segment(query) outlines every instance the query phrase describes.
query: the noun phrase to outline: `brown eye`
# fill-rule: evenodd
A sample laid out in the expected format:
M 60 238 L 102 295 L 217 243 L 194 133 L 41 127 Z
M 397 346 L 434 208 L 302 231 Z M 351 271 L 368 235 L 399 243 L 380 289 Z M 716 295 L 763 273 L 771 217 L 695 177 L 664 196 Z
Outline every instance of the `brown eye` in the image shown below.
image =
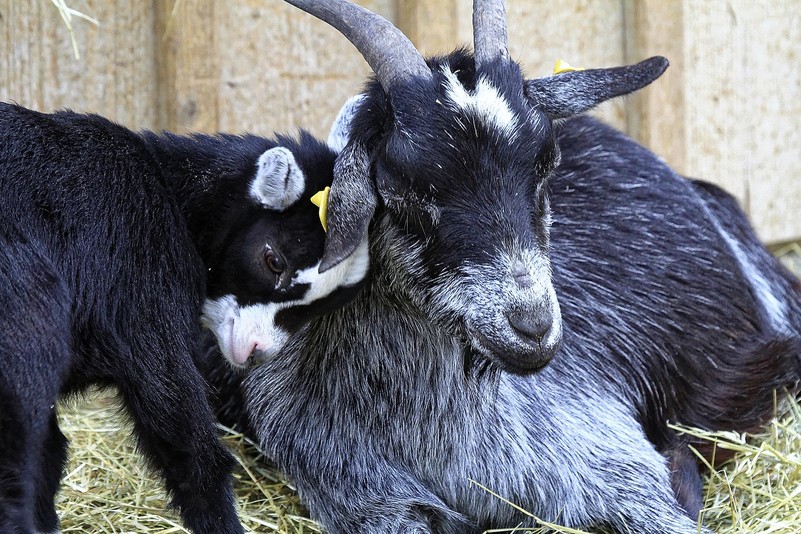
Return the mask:
M 267 249 L 265 253 L 265 263 L 269 270 L 276 274 L 280 275 L 284 271 L 286 267 L 285 263 L 282 258 L 278 255 L 271 249 Z

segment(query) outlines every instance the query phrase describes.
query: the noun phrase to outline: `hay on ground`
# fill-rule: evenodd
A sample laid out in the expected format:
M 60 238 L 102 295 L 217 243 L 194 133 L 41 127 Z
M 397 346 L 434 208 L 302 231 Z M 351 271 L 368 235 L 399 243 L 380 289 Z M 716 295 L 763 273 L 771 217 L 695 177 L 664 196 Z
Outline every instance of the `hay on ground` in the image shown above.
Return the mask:
M 56 504 L 61 521 L 61 533 L 101 533 L 105 534 L 152 533 L 187 533 L 175 512 L 166 509 L 167 499 L 161 482 L 146 465 L 141 455 L 137 453 L 130 425 L 120 413 L 119 404 L 112 391 L 105 391 L 91 396 L 87 401 L 61 406 L 60 422 L 62 430 L 70 441 L 70 459 Z M 283 477 L 265 463 L 252 443 L 240 434 L 224 429 L 224 441 L 233 451 L 239 463 L 234 473 L 238 512 L 247 532 L 277 532 L 293 534 L 320 533 L 319 526 L 309 520 L 295 492 Z

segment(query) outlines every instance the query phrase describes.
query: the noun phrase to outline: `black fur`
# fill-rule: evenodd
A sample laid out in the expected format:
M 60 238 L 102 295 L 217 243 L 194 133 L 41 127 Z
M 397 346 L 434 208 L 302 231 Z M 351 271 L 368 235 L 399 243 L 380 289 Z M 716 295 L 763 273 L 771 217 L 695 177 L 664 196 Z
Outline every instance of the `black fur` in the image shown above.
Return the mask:
M 243 532 L 235 513 L 229 474 L 234 461 L 217 436 L 204 382 L 193 363 L 192 350 L 200 335 L 199 318 L 204 298 L 233 293 L 246 303 L 286 300 L 305 291 L 289 283 L 295 270 L 315 265 L 322 253 L 324 235 L 308 196 L 330 182 L 334 156 L 328 148 L 304 133 L 298 142 L 284 137 L 274 141 L 252 136 L 180 136 L 132 132 L 100 117 L 64 111 L 45 115 L 10 104 L 0 104 L 0 330 L 0 506 L 0 533 L 52 532 L 58 528 L 53 500 L 65 462 L 67 443 L 57 426 L 55 405 L 58 397 L 81 391 L 90 385 L 116 385 L 130 415 L 141 450 L 161 476 L 186 526 L 196 532 L 217 534 Z M 301 202 L 280 213 L 260 206 L 247 196 L 260 154 L 280 144 L 292 151 L 309 181 Z M 281 279 L 257 265 L 266 242 L 286 256 L 288 279 Z M 295 311 L 283 326 L 292 332 L 314 314 Z
M 774 394 L 796 386 L 801 350 L 801 294 L 793 287 L 798 281 L 763 247 L 734 198 L 712 184 L 679 178 L 658 159 L 621 134 L 590 119 L 578 119 L 566 124 L 559 136 L 564 158 L 552 185 L 554 282 L 566 317 L 573 317 L 575 331 L 583 334 L 588 360 L 620 374 L 620 387 L 630 386 L 645 434 L 662 453 L 688 445 L 664 424 L 669 421 L 712 430 L 756 431 L 773 415 Z M 779 301 L 787 307 L 786 323 L 773 325 L 754 291 L 753 274 L 743 269 L 720 230 L 738 244 Z M 712 463 L 712 447 L 707 441 L 689 442 Z M 695 510 L 700 492 L 682 503 Z M 731 456 L 718 449 L 715 459 L 718 465 Z M 677 496 L 688 492 L 676 482 Z

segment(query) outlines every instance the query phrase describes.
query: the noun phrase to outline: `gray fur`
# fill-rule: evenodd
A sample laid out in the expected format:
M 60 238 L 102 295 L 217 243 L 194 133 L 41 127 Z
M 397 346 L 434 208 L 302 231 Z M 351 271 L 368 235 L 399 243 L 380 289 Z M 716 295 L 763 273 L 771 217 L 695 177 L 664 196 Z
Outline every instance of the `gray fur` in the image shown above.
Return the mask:
M 349 139 L 350 124 L 355 113 L 359 105 L 364 99 L 364 95 L 358 94 L 348 99 L 343 105 L 333 123 L 326 141 L 327 145 L 336 153 L 340 153 L 345 147 Z
M 364 148 L 357 144 L 348 144 L 340 154 L 335 165 L 335 172 L 339 177 L 338 183 L 332 184 L 328 204 L 329 231 L 326 240 L 324 256 L 321 261 L 320 272 L 322 273 L 334 267 L 347 258 L 366 241 L 369 221 L 375 208 L 376 196 L 373 187 L 368 178 L 369 158 Z
M 259 158 L 257 164 L 257 172 L 250 187 L 250 193 L 253 200 L 270 209 L 282 211 L 299 200 L 305 186 L 305 178 L 302 170 L 297 163 L 291 151 L 284 147 L 274 147 L 264 152 Z
M 644 86 L 660 76 L 668 68 L 668 61 L 662 57 L 652 57 L 635 65 L 601 69 L 594 69 L 566 72 L 546 77 L 526 80 L 526 92 L 533 100 L 541 105 L 543 110 L 553 118 L 567 117 L 590 110 L 602 101 L 630 93 L 632 86 Z
M 419 532 L 479 532 L 483 527 L 533 524 L 510 506 L 471 483 L 473 479 L 543 519 L 577 527 L 612 522 L 622 532 L 697 533 L 696 524 L 680 512 L 671 493 L 665 458 L 657 453 L 638 428 L 631 409 L 601 385 L 587 392 L 586 385 L 595 379 L 581 362 L 563 358 L 528 379 L 507 374 L 465 375 L 464 358 L 469 349 L 425 317 L 423 311 L 397 297 L 409 291 L 401 272 L 383 268 L 388 260 L 380 239 L 370 251 L 376 266 L 373 285 L 343 311 L 320 320 L 284 354 L 260 367 L 246 380 L 251 416 L 266 454 L 291 475 L 301 495 L 315 517 L 331 532 L 409 532 L 421 512 L 427 521 L 418 524 Z

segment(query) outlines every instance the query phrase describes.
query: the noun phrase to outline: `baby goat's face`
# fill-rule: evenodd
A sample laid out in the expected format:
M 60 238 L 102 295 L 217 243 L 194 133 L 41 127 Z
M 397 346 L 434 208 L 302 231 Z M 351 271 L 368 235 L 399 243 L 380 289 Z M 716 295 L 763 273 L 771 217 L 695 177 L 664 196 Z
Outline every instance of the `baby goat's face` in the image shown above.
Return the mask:
M 275 355 L 294 332 L 311 319 L 352 298 L 367 271 L 368 263 L 366 248 L 336 267 L 322 274 L 318 272 L 325 236 L 316 208 L 308 199 L 317 191 L 330 184 L 334 155 L 321 144 L 310 153 L 294 155 L 288 148 L 278 147 L 266 151 L 257 162 L 256 173 L 242 202 L 236 201 L 220 250 L 218 260 L 210 266 L 208 276 L 208 295 L 203 312 L 203 323 L 215 334 L 222 352 L 231 363 L 241 366 L 253 355 L 258 359 Z
M 508 371 L 523 373 L 539 369 L 553 357 L 561 341 L 561 313 L 551 280 L 548 249 L 550 216 L 547 193 L 547 178 L 559 158 L 550 120 L 529 103 L 524 94 L 524 80 L 516 69 L 476 79 L 468 62 L 458 66 L 459 55 L 432 68 L 438 82 L 437 95 L 410 93 L 403 98 L 417 100 L 410 114 L 393 117 L 392 130 L 374 157 L 373 168 L 377 192 L 384 209 L 375 255 L 386 253 L 395 270 L 404 273 L 403 289 L 435 320 L 445 318 L 455 335 L 464 336 L 475 350 Z M 380 108 L 367 97 L 360 110 Z M 353 125 L 359 125 L 358 111 Z

